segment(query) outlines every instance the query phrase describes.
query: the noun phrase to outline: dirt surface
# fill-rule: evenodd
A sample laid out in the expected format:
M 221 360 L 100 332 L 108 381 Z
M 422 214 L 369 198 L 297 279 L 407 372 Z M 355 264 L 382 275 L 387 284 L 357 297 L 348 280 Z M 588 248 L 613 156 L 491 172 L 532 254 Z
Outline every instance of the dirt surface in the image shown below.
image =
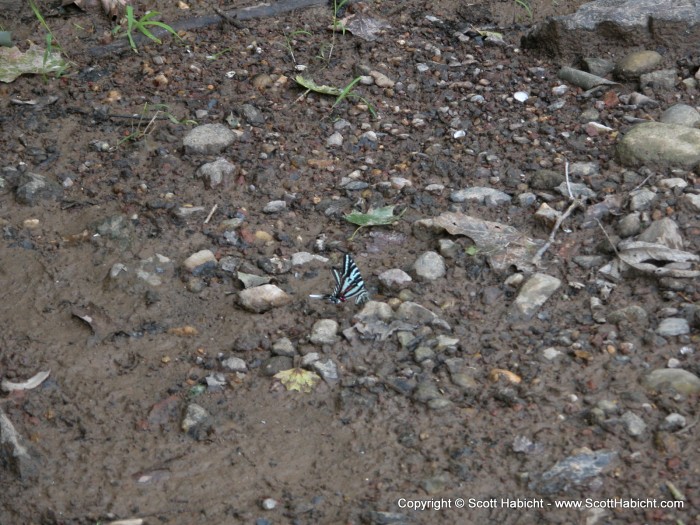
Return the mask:
M 601 174 L 589 182 L 600 192 L 627 194 L 647 176 L 627 177 L 613 159 L 614 135 L 586 136 L 579 115 L 596 102 L 570 89 L 564 108 L 549 111 L 559 66 L 519 50 L 520 37 L 532 21 L 517 2 L 410 1 L 370 3 L 365 14 L 391 23 L 374 42 L 327 31 L 334 12 L 327 6 L 194 31 L 131 52 L 91 59 L 90 50 L 107 43 L 111 22 L 97 12 L 74 12 L 45 19 L 73 64 L 60 79 L 25 76 L 0 87 L 0 151 L 6 184 L 0 197 L 2 299 L 0 349 L 0 376 L 17 382 L 49 369 L 51 377 L 36 389 L 4 395 L 0 405 L 36 458 L 38 471 L 21 481 L 5 464 L 0 483 L 0 524 L 93 524 L 134 517 L 150 524 L 299 523 L 698 523 L 700 487 L 697 396 L 649 394 L 639 383 L 642 376 L 697 343 L 697 331 L 684 338 L 659 339 L 647 325 L 596 323 L 591 308 L 596 272 L 570 262 L 573 255 L 612 255 L 600 228 L 581 228 L 583 212 L 574 212 L 544 258 L 543 271 L 562 280 L 562 286 L 531 320 L 514 321 L 507 315 L 518 289 L 503 282 L 515 269 L 499 274 L 461 236 L 444 278 L 417 283 L 402 293 L 381 290 L 376 276 L 390 268 L 410 270 L 420 253 L 439 250 L 439 235 L 416 236 L 411 224 L 453 209 L 512 226 L 531 238 L 547 239 L 552 228 L 534 221 L 533 212 L 543 199 L 564 210 L 567 199 L 529 186 L 532 175 L 544 167 L 563 174 L 565 161 L 600 162 Z M 339 264 L 342 252 L 352 252 L 373 298 L 394 305 L 410 299 L 438 314 L 450 326 L 421 326 L 412 334 L 420 343 L 444 334 L 460 341 L 418 362 L 415 344 L 401 345 L 399 338 L 314 345 L 308 339 L 315 321 L 331 318 L 348 330 L 360 309 L 352 302 L 337 306 L 307 297 L 332 290 L 330 266 Z M 181 267 L 188 256 L 205 248 L 260 276 L 259 259 L 317 251 L 331 261 L 314 262 L 272 277 L 292 303 L 258 315 L 236 304 L 241 282 L 220 266 L 194 276 Z M 312 351 L 338 365 L 339 381 L 321 382 L 311 393 L 288 392 L 267 373 L 274 344 L 286 336 L 296 348 L 295 364 Z M 696 283 L 664 292 L 655 279 L 639 276 L 619 282 L 604 302 L 605 312 L 640 303 L 656 326 L 661 310 L 699 301 Z M 547 488 L 542 475 L 559 462 L 587 449 L 616 455 L 598 476 Z M 392 86 L 356 85 L 365 102 L 305 92 L 294 83 L 297 63 L 318 83 L 342 88 L 358 75 L 375 69 L 397 83 Z M 238 138 L 220 155 L 185 154 L 182 140 L 195 124 L 232 123 Z M 451 203 L 451 190 L 485 185 L 515 195 L 532 190 L 539 199 L 533 206 Z M 674 500 L 669 485 L 685 494 L 685 508 L 557 509 L 556 500 Z M 24 3 L 8 1 L 0 25 L 15 32 L 16 42 L 45 42 L 45 33 Z M 388 204 L 406 211 L 396 225 L 355 230 L 342 215 Z M 58 185 L 54 196 L 20 204 L 14 186 L 24 171 L 41 174 Z M 603 401 L 615 403 L 615 418 L 630 410 L 644 419 L 647 431 L 632 437 L 622 424 L 601 424 L 594 409 Z M 136 10 L 157 9 L 165 22 L 213 14 L 206 3 L 194 3 L 184 12 L 172 2 L 143 2 Z M 690 251 L 697 252 L 699 221 L 662 200 L 650 214 L 674 217 L 681 225 Z M 195 174 L 200 166 L 221 156 L 236 165 L 225 184 L 210 189 Z M 573 12 L 581 2 L 531 1 L 534 19 Z M 184 410 L 191 402 L 205 408 L 210 419 L 192 433 L 181 431 Z M 457 385 L 444 363 L 462 358 L 474 385 Z M 436 386 L 444 405 L 425 403 L 410 389 L 426 382 Z M 689 420 L 681 433 L 661 431 L 665 416 L 676 411 Z M 624 131 L 625 110 L 604 110 L 600 122 Z M 406 501 L 450 501 L 451 508 L 417 511 L 406 507 Z M 484 43 L 476 28 L 502 32 L 506 45 Z M 341 188 L 341 180 L 357 169 L 366 188 Z M 247 372 L 231 372 L 221 364 L 229 356 L 245 360 Z M 661 102 L 692 102 L 686 91 L 656 96 Z M 542 508 L 507 508 L 501 498 L 542 504 Z M 494 368 L 513 372 L 522 382 L 495 381 Z M 223 388 L 199 388 L 214 373 L 226 379 Z M 344 118 L 342 146 L 325 143 Z M 283 211 L 269 215 L 262 208 L 276 199 L 288 203 Z M 141 269 L 161 278 L 157 287 L 136 276 Z M 556 360 L 543 359 L 542 351 L 552 346 L 562 353 Z M 695 352 L 682 365 L 692 372 L 700 369 Z M 516 90 L 530 93 L 526 104 L 512 100 Z M 183 206 L 203 207 L 200 213 L 181 214 Z M 633 116 L 658 116 L 659 109 L 646 109 Z M 472 503 L 457 510 L 457 497 Z M 614 220 L 602 221 L 614 236 Z

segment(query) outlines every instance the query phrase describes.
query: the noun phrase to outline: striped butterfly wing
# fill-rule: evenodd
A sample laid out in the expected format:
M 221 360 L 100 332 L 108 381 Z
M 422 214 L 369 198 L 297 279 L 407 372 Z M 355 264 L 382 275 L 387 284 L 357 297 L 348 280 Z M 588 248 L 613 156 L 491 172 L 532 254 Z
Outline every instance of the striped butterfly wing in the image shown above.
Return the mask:
M 337 269 L 333 269 L 337 285 L 333 295 L 338 301 L 343 302 L 355 297 L 356 304 L 363 304 L 369 300 L 369 295 L 365 287 L 364 281 L 351 255 L 345 254 L 342 274 L 338 273 Z

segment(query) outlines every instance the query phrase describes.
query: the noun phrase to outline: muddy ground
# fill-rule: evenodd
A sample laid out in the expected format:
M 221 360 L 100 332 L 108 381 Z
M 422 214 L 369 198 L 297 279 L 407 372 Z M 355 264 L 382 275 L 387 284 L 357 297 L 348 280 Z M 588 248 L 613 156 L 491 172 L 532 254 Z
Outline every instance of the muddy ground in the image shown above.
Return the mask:
M 680 347 L 697 345 L 697 335 L 660 340 L 646 327 L 595 322 L 590 309 L 596 271 L 571 263 L 573 255 L 612 255 L 599 228 L 581 229 L 581 211 L 573 214 L 545 256 L 543 270 L 564 283 L 531 321 L 513 321 L 506 315 L 517 291 L 497 272 L 462 237 L 442 279 L 413 283 L 407 296 L 381 290 L 376 276 L 390 267 L 410 271 L 420 253 L 439 249 L 439 236 L 415 236 L 412 223 L 454 209 L 513 226 L 530 237 L 546 240 L 551 230 L 533 219 L 534 205 L 456 205 L 448 200 L 451 189 L 487 185 L 514 195 L 527 190 L 531 175 L 544 167 L 563 173 L 564 162 L 598 161 L 603 174 L 596 190 L 627 193 L 647 176 L 626 180 L 614 159 L 615 135 L 585 136 L 579 115 L 594 103 L 572 88 L 562 109 L 547 111 L 560 63 L 519 49 L 520 38 L 534 20 L 574 11 L 581 2 L 532 0 L 532 20 L 517 2 L 410 1 L 370 3 L 368 13 L 392 24 L 373 42 L 327 31 L 334 14 L 328 5 L 244 22 L 243 28 L 213 26 L 124 53 L 93 58 L 90 51 L 108 42 L 112 23 L 96 11 L 52 15 L 54 6 L 39 2 L 55 38 L 73 63 L 62 77 L 24 76 L 0 87 L 0 167 L 42 174 L 61 187 L 52 197 L 19 203 L 10 171 L 0 199 L 2 295 L 0 345 L 0 376 L 17 382 L 49 369 L 51 377 L 36 389 L 4 395 L 0 405 L 37 458 L 37 472 L 22 481 L 5 465 L 0 482 L 0 524 L 92 524 L 133 517 L 150 524 L 235 523 L 699 523 L 698 397 L 654 396 L 639 386 L 642 375 L 676 357 L 697 374 L 697 353 L 681 358 Z M 345 250 L 353 254 L 374 298 L 395 305 L 408 298 L 438 313 L 451 330 L 421 327 L 423 338 L 442 332 L 459 339 L 459 344 L 422 363 L 396 340 L 314 346 L 307 340 L 315 322 L 328 317 L 347 329 L 360 308 L 351 302 L 338 306 L 307 298 L 331 290 L 330 268 Z M 222 268 L 194 277 L 181 268 L 183 260 L 203 248 L 238 261 L 243 269 L 260 274 L 258 259 L 316 250 L 322 237 L 328 264 L 316 262 L 273 277 L 293 302 L 261 314 L 248 313 L 236 303 L 241 283 Z M 322 382 L 310 393 L 288 392 L 265 372 L 275 341 L 290 338 L 299 356 L 314 351 L 338 364 L 339 382 Z M 640 303 L 655 325 L 661 309 L 699 300 L 696 284 L 669 296 L 652 277 L 637 276 L 621 281 L 604 301 L 605 312 Z M 585 449 L 615 452 L 615 459 L 597 476 L 547 492 L 537 480 L 556 463 Z M 357 85 L 365 102 L 304 93 L 293 81 L 299 63 L 319 83 L 341 87 L 367 69 L 381 71 L 398 85 Z M 185 155 L 181 141 L 195 124 L 231 123 L 239 137 L 221 155 Z M 673 500 L 668 481 L 686 496 L 684 509 L 657 508 L 560 510 L 554 501 Z M 46 33 L 23 2 L 6 2 L 2 28 L 13 30 L 19 46 L 44 42 Z M 620 426 L 598 424 L 591 411 L 603 400 L 643 417 L 648 431 L 634 438 Z M 392 204 L 406 211 L 395 225 L 355 231 L 342 214 Z M 395 378 L 429 380 L 450 403 L 439 411 L 392 383 Z M 187 12 L 168 2 L 138 2 L 137 12 L 156 8 L 165 22 L 212 13 L 207 3 L 191 3 Z M 224 185 L 208 189 L 195 172 L 222 155 L 237 167 Z M 181 430 L 183 410 L 194 401 L 211 416 L 203 431 L 187 434 Z M 463 357 L 475 385 L 462 389 L 452 382 L 443 360 Z M 157 287 L 133 276 L 157 254 L 167 257 Z M 502 32 L 506 45 L 490 45 L 472 31 L 461 41 L 454 33 L 470 25 Z M 680 433 L 656 432 L 672 411 L 687 416 L 690 428 Z M 698 217 L 686 215 L 682 223 L 690 251 L 698 251 Z M 406 507 L 406 501 L 450 501 L 451 508 L 416 511 Z M 357 169 L 367 186 L 354 191 L 341 188 L 341 179 Z M 602 123 L 624 130 L 624 110 L 603 112 Z M 340 118 L 348 122 L 341 147 L 326 144 Z M 500 499 L 543 502 L 543 508 L 509 509 Z M 234 373 L 221 365 L 227 357 L 243 358 L 248 372 Z M 213 373 L 224 374 L 224 388 L 198 388 Z M 514 372 L 522 382 L 494 381 L 493 368 Z M 283 212 L 264 214 L 264 206 L 275 199 L 288 202 Z M 662 201 L 651 214 L 676 218 L 674 207 Z M 256 122 L 241 110 L 244 103 L 257 108 L 265 121 Z M 693 103 L 687 92 L 666 93 L 667 100 Z M 243 219 L 233 235 L 224 236 L 231 219 Z M 523 89 L 532 97 L 523 105 L 511 97 Z M 562 352 L 556 360 L 541 357 L 549 346 Z M 176 210 L 191 205 L 204 211 L 183 216 Z M 109 275 L 119 262 L 128 269 L 120 278 Z M 391 177 L 407 178 L 412 185 L 401 188 Z M 11 100 L 39 100 L 39 105 L 19 105 Z M 550 203 L 563 209 L 567 199 L 554 197 Z M 613 217 L 602 224 L 615 234 Z M 376 143 L 361 135 L 375 130 Z M 146 128 L 156 108 L 160 118 Z

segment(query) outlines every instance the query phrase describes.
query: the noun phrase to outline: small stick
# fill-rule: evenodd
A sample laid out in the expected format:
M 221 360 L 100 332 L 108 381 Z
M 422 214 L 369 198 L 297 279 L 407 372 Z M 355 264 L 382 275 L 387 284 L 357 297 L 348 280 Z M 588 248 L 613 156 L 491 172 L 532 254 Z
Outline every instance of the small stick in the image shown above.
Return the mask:
M 218 208 L 218 204 L 215 204 L 209 213 L 204 221 L 204 224 L 207 224 L 211 219 L 213 215 L 216 211 Z

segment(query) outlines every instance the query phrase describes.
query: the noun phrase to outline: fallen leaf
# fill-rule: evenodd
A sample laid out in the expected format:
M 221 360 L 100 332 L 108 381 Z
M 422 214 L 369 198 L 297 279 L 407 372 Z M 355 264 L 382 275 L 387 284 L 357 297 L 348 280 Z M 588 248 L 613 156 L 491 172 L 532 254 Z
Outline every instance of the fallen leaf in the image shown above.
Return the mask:
M 344 216 L 345 220 L 359 226 L 389 225 L 399 220 L 405 211 L 398 215 L 394 215 L 395 204 L 375 209 L 371 209 L 366 213 L 354 212 Z
M 47 74 L 60 71 L 66 67 L 66 63 L 61 56 L 60 52 L 56 51 L 49 52 L 32 44 L 26 52 L 22 52 L 16 47 L 8 48 L 0 47 L 0 81 L 5 82 L 11 82 L 23 74 Z
M 390 24 L 380 19 L 370 17 L 363 12 L 357 12 L 343 18 L 339 22 L 344 29 L 361 38 L 368 41 L 373 41 L 377 39 L 378 33 L 384 29 L 391 28 Z
M 693 262 L 700 263 L 700 256 L 685 251 L 673 249 L 663 244 L 634 241 L 623 241 L 618 246 L 618 255 L 623 262 L 639 271 L 660 276 L 667 276 L 680 278 L 700 277 L 700 270 L 691 269 Z
M 316 384 L 320 381 L 321 377 L 313 372 L 299 368 L 293 368 L 291 369 L 279 372 L 273 376 L 276 379 L 289 391 L 296 391 L 308 393 L 312 391 Z

